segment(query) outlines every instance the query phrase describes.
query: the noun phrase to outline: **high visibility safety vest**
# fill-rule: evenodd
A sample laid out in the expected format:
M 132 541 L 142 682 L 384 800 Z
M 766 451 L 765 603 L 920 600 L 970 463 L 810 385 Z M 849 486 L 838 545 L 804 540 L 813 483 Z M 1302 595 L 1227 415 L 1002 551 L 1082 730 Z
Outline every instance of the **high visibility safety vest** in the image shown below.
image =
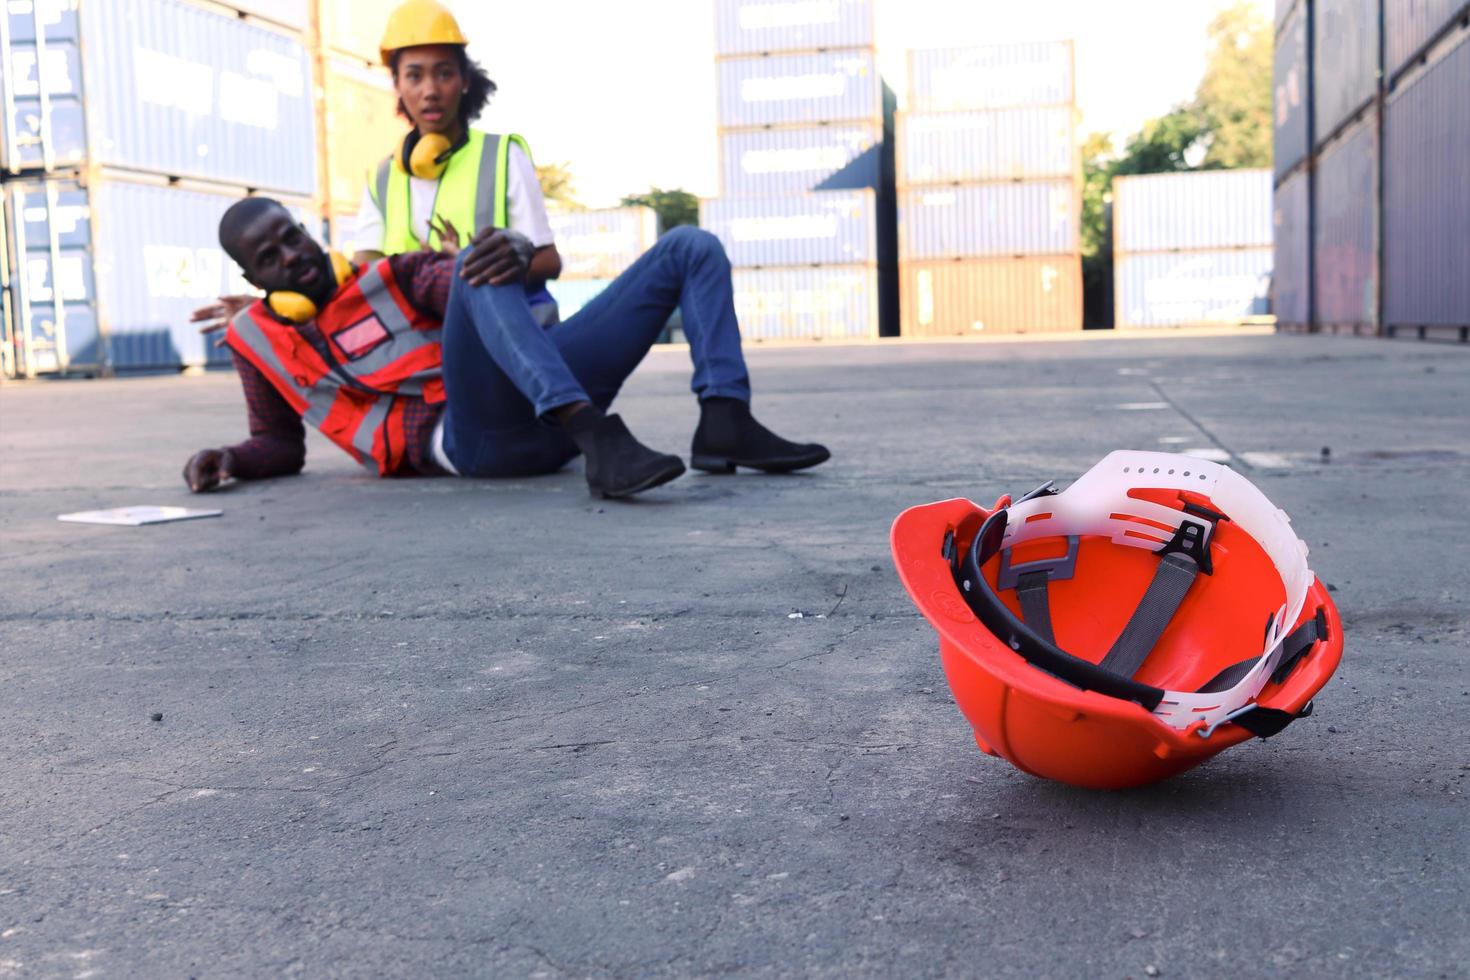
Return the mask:
M 462 235 L 471 235 L 486 227 L 507 228 L 508 212 L 508 154 L 512 144 L 519 145 L 529 160 L 531 151 L 525 140 L 517 134 L 497 135 L 469 129 L 467 143 L 451 156 L 439 182 L 433 213 L 448 219 Z M 380 250 L 387 256 L 419 249 L 423 245 L 412 228 L 410 174 L 403 167 L 398 154 L 394 152 L 379 163 L 370 188 L 370 196 L 383 220 L 384 232 Z M 431 231 L 430 248 L 438 249 L 442 245 L 437 231 Z
M 441 370 L 440 322 L 414 309 L 394 278 L 387 258 L 354 273 L 314 320 L 325 340 L 326 351 L 319 351 L 292 325 L 278 320 L 260 300 L 234 317 L 225 337 L 230 348 L 255 365 L 303 418 L 373 472 L 383 476 L 396 472 L 407 457 L 404 430 L 405 396 L 420 395 L 431 404 L 445 401 Z
M 450 157 L 438 183 L 433 213 L 448 219 L 462 236 L 471 236 L 486 227 L 507 228 L 509 219 L 508 157 L 511 145 L 519 146 L 528 159 L 532 159 L 528 143 L 518 134 L 497 135 L 469 129 L 466 143 Z M 397 152 L 381 160 L 370 184 L 369 194 L 383 221 L 383 238 L 379 248 L 386 256 L 417 250 L 423 246 L 413 230 L 410 177 Z M 544 288 L 527 297 L 535 320 L 543 326 L 552 326 L 559 321 L 558 306 L 549 292 Z M 442 246 L 439 233 L 431 229 L 429 245 L 436 250 Z

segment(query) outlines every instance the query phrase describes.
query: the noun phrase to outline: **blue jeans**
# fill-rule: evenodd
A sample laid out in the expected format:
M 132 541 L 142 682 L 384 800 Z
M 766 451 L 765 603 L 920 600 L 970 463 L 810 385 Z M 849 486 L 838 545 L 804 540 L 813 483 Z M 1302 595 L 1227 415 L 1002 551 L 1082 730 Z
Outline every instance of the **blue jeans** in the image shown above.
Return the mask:
M 534 321 L 522 285 L 471 287 L 455 276 L 442 329 L 443 375 L 447 396 L 444 451 L 461 475 L 487 477 L 543 474 L 557 470 L 579 453 L 573 441 L 545 416 L 555 408 L 585 400 L 607 409 L 623 383 L 647 353 L 675 308 L 680 308 L 694 366 L 691 388 L 699 398 L 719 396 L 749 401 L 750 387 L 734 310 L 729 263 L 716 237 L 698 229 L 683 226 L 669 232 L 586 306 L 561 324 L 545 330 Z

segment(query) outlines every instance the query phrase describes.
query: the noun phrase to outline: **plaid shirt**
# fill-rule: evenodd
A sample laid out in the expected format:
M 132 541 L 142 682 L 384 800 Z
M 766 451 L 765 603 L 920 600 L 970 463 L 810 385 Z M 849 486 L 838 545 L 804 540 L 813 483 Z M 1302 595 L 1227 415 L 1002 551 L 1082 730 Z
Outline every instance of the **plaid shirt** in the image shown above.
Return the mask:
M 305 428 L 299 413 L 284 399 L 263 372 L 232 350 L 232 356 L 244 390 L 251 438 L 229 448 L 236 460 L 232 475 L 241 479 L 253 479 L 298 473 L 305 463 Z M 393 274 L 409 302 L 421 312 L 442 321 L 454 275 L 454 259 L 441 253 L 418 251 L 388 257 Z M 430 405 L 420 396 L 398 396 L 405 404 L 404 422 L 407 451 L 403 465 L 391 475 L 442 474 L 443 470 L 434 462 L 430 446 L 432 434 L 444 407 L 442 403 Z M 320 350 L 325 341 L 314 321 L 296 327 L 308 342 Z

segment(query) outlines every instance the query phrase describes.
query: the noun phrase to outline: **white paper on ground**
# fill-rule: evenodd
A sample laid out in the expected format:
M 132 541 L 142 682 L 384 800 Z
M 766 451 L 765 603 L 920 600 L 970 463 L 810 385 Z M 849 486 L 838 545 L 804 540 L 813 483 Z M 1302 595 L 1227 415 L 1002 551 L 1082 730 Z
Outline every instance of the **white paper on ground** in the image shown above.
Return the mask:
M 215 509 L 193 509 L 170 506 L 139 505 L 108 509 L 78 512 L 58 516 L 58 520 L 65 522 L 91 524 L 127 526 L 134 526 L 200 518 L 221 516 L 223 511 Z

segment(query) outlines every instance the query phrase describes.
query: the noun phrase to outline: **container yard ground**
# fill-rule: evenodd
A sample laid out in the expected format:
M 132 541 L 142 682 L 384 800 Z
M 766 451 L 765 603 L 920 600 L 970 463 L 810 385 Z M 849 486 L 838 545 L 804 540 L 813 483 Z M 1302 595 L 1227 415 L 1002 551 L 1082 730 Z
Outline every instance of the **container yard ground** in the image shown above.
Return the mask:
M 190 452 L 245 430 L 234 376 L 8 385 L 0 394 L 0 514 L 4 521 L 0 743 L 0 977 L 306 975 L 681 976 L 703 974 L 858 976 L 1453 976 L 1470 960 L 1464 717 L 1470 706 L 1465 584 L 1470 578 L 1470 347 L 1343 338 L 1259 336 L 751 350 L 759 412 L 777 430 L 828 443 L 833 462 L 795 477 L 689 475 L 630 504 L 592 501 L 577 463 L 555 477 L 499 482 L 370 479 L 313 433 L 305 475 L 210 496 L 223 518 L 131 530 L 58 524 L 56 514 L 107 505 L 193 503 L 178 474 Z M 940 671 L 934 635 L 899 588 L 887 551 L 887 526 L 904 506 L 960 494 L 980 500 L 1079 474 L 1116 446 L 1223 452 L 1293 517 L 1348 626 L 1346 657 L 1311 718 L 1152 789 L 1102 795 L 1039 782 L 977 752 Z M 619 401 L 634 430 L 658 448 L 684 451 L 696 419 L 683 352 L 656 351 Z

